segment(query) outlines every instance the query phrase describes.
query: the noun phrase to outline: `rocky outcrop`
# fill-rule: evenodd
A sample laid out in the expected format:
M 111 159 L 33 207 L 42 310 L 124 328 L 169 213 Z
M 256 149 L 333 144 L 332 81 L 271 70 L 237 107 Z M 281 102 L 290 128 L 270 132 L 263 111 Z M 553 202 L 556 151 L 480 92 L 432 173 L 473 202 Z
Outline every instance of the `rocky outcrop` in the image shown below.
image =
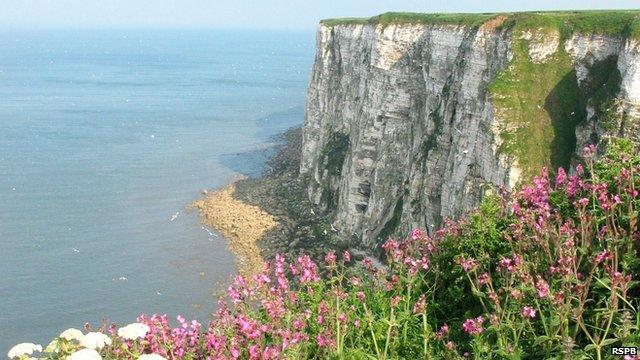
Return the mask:
M 320 25 L 317 34 L 317 51 L 310 82 L 304 123 L 301 174 L 307 178 L 309 198 L 323 210 L 333 213 L 334 227 L 342 235 L 370 249 L 387 236 L 407 232 L 411 227 L 436 228 L 445 218 L 458 218 L 478 204 L 484 195 L 499 188 L 515 186 L 525 170 L 520 164 L 530 164 L 522 155 L 531 149 L 509 150 L 520 141 L 535 124 L 518 122 L 508 117 L 521 110 L 503 105 L 509 102 L 495 100 L 516 96 L 493 85 L 497 77 L 520 71 L 515 61 L 529 61 L 534 67 L 542 69 L 548 64 L 569 64 L 567 81 L 577 83 L 585 110 L 570 134 L 558 130 L 544 147 L 552 147 L 562 135 L 573 148 L 615 134 L 629 135 L 638 118 L 640 99 L 640 59 L 637 41 L 618 34 L 603 36 L 576 34 L 566 40 L 554 29 L 521 28 L 506 16 L 498 16 L 479 25 L 404 22 L 384 24 L 373 21 Z M 537 104 L 541 123 L 546 121 L 553 133 L 562 116 L 553 113 L 557 107 Z M 618 81 L 601 94 L 602 85 L 593 83 L 596 70 L 596 81 Z M 603 112 L 622 115 L 604 127 Z M 542 162 L 556 163 L 543 151 Z M 516 101 L 526 102 L 526 95 L 521 95 Z M 519 51 L 529 52 L 520 58 Z

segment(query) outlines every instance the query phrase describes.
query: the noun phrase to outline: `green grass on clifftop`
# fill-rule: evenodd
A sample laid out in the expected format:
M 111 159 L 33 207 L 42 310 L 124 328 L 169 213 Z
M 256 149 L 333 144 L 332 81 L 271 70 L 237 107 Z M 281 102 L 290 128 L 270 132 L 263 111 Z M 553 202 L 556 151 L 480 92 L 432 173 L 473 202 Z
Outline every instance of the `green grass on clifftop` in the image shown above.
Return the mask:
M 455 13 L 445 14 L 431 14 L 402 12 L 389 12 L 369 18 L 341 18 L 320 20 L 322 24 L 328 26 L 356 24 L 380 24 L 384 26 L 396 23 L 414 23 L 421 24 L 425 23 L 444 24 L 449 24 L 471 26 L 479 25 L 495 16 L 495 14 L 459 14 Z
M 504 27 L 518 24 L 525 27 L 530 26 L 547 26 L 562 27 L 565 32 L 565 36 L 574 33 L 621 34 L 640 40 L 640 10 L 593 10 L 591 11 L 554 11 L 532 12 L 500 13 L 439 13 L 435 14 L 403 12 L 389 12 L 368 18 L 337 18 L 320 20 L 320 23 L 326 26 L 362 24 L 378 24 L 385 26 L 392 24 L 439 24 L 460 25 L 474 27 L 478 27 L 487 21 L 498 16 L 506 16 Z

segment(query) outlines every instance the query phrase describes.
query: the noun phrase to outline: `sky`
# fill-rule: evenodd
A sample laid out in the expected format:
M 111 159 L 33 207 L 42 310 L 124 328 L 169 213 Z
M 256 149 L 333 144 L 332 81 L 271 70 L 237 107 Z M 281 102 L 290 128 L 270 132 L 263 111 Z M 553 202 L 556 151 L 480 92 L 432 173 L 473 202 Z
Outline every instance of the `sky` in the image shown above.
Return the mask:
M 237 28 L 260 29 L 314 29 L 320 19 L 338 17 L 366 17 L 389 11 L 436 12 L 490 12 L 579 9 L 631 9 L 640 7 L 640 0 L 369 0 L 204 0 L 0 0 L 0 28 Z

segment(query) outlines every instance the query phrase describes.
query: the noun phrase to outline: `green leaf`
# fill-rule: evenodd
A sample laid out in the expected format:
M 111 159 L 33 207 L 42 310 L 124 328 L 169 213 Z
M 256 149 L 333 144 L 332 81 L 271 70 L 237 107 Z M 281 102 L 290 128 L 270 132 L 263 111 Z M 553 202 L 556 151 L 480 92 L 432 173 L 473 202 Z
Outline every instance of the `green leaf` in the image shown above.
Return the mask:
M 596 349 L 596 345 L 592 344 L 588 344 L 590 345 L 585 346 L 584 350 L 587 351 L 595 350 Z
M 608 338 L 610 339 L 606 339 L 601 342 L 601 347 L 603 347 L 614 343 L 618 341 L 618 339 L 614 338 Z
M 549 341 L 550 338 L 548 336 L 544 335 L 537 337 L 534 342 L 534 346 L 540 345 L 542 343 Z

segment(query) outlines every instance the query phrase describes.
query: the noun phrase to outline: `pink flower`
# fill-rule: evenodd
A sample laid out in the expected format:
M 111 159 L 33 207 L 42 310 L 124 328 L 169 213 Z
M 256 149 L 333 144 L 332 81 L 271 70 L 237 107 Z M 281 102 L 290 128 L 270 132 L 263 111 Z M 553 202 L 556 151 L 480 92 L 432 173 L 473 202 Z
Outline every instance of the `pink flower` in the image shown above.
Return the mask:
M 449 326 L 446 324 L 445 324 L 437 331 L 436 336 L 439 339 L 443 339 L 449 332 Z
M 464 331 L 470 335 L 477 335 L 483 332 L 483 328 L 482 325 L 484 321 L 484 317 L 480 316 L 474 319 L 469 319 L 465 320 L 462 326 Z
M 544 298 L 548 296 L 549 292 L 549 287 L 548 283 L 539 276 L 538 277 L 535 286 L 538 292 L 538 294 L 540 298 Z
M 523 317 L 532 319 L 536 317 L 536 310 L 529 306 L 524 306 L 522 310 L 522 313 Z
M 599 264 L 600 263 L 604 261 L 613 259 L 613 255 L 610 251 L 606 250 L 603 250 L 603 251 L 597 254 L 595 258 L 595 262 Z
M 390 238 L 382 245 L 382 248 L 388 252 L 388 253 L 398 248 L 399 245 L 398 242 Z
M 490 281 L 490 277 L 488 273 L 486 272 L 485 272 L 478 276 L 478 282 L 480 285 L 484 285 L 489 283 Z
M 512 289 L 510 293 L 512 297 L 518 300 L 522 299 L 523 297 L 523 295 L 521 291 L 517 289 Z
M 559 169 L 558 167 L 558 172 L 556 176 L 555 184 L 556 188 L 558 188 L 564 185 L 567 179 L 565 170 L 561 167 Z
M 589 159 L 594 157 L 597 151 L 597 149 L 595 145 L 591 144 L 586 146 L 583 148 L 583 157 Z
M 335 252 L 330 251 L 332 252 L 328 252 L 325 256 L 325 261 L 329 266 L 335 265 L 335 262 L 337 258 Z
M 344 313 L 340 313 L 337 318 L 338 318 L 338 321 L 342 323 L 346 323 L 348 318 L 347 319 L 347 315 Z
M 465 259 L 463 258 L 465 257 L 460 257 L 457 259 L 457 263 L 462 266 L 462 267 L 465 272 L 469 272 L 477 267 L 477 263 L 476 262 L 473 258 Z
M 426 298 L 424 294 L 422 294 L 414 305 L 413 308 L 413 313 L 416 314 L 421 314 L 425 312 L 426 306 Z
M 345 263 L 347 263 L 351 261 L 351 255 L 348 250 L 347 252 L 346 249 L 343 254 L 343 259 Z
M 416 228 L 416 229 L 413 230 L 411 234 L 411 238 L 414 240 L 417 240 L 423 237 L 423 233 L 422 230 Z

